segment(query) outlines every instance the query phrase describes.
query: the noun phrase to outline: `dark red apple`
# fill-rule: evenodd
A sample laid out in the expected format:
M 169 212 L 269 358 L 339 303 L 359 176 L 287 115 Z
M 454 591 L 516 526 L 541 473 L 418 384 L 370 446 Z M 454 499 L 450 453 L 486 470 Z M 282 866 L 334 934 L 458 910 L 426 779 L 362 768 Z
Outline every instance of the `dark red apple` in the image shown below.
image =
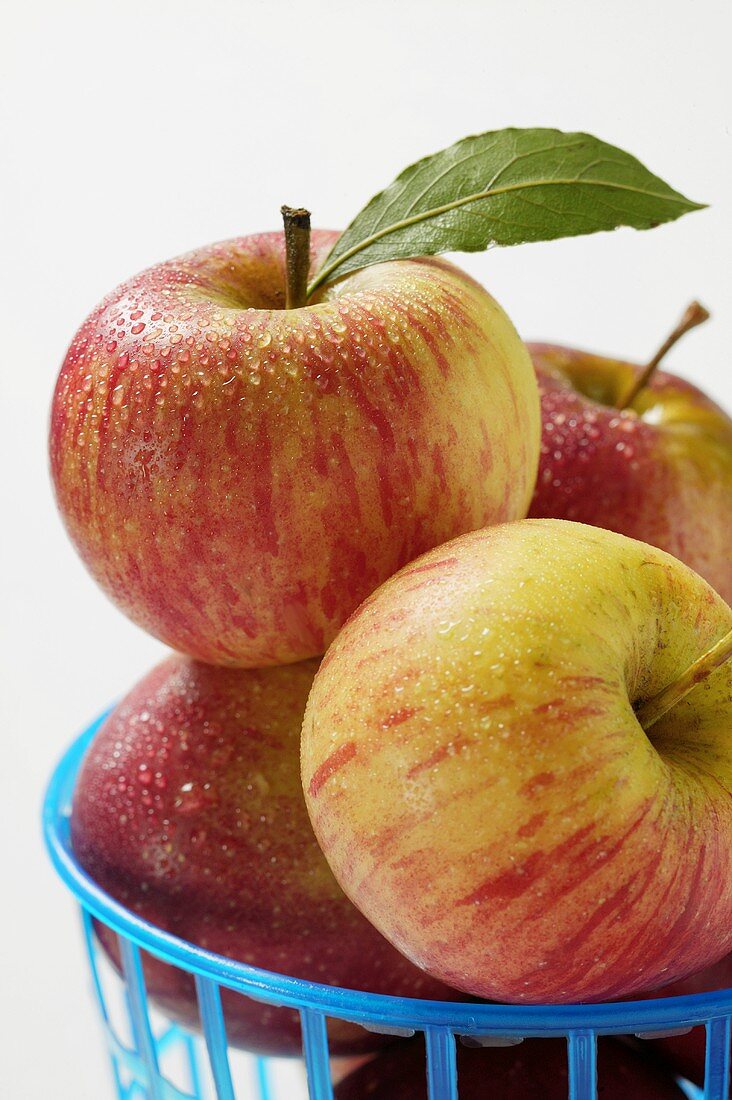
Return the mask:
M 617 531 L 670 552 L 700 573 L 728 602 L 732 602 L 732 420 L 695 386 L 667 372 L 655 371 L 628 404 L 622 409 L 643 369 L 631 363 L 563 347 L 536 343 L 528 345 L 537 374 L 542 405 L 542 440 L 539 472 L 529 516 L 569 519 Z M 683 321 L 663 348 L 670 345 L 683 327 Z M 707 316 L 691 309 L 692 322 Z
M 457 1050 L 458 1082 L 460 1100 L 484 1100 L 494 1097 L 506 1100 L 567 1100 L 568 1092 L 567 1042 L 562 1039 L 529 1039 L 517 1046 L 488 1049 L 468 1049 L 459 1044 Z M 409 1044 L 394 1047 L 368 1062 L 344 1079 L 335 1089 L 335 1100 L 427 1100 L 424 1044 L 420 1039 Z M 685 1095 L 670 1073 L 616 1040 L 601 1037 L 598 1041 L 598 1097 L 608 1100 L 682 1100 Z
M 299 734 L 306 700 L 317 666 L 316 660 L 263 670 L 234 670 L 212 667 L 175 655 L 145 677 L 118 706 L 97 735 L 83 763 L 73 802 L 72 837 L 77 859 L 107 892 L 149 921 L 208 950 L 267 969 L 315 981 L 397 995 L 454 998 L 459 995 L 424 974 L 389 945 L 341 892 L 317 844 L 306 812 L 299 776 Z M 224 990 L 223 1001 L 230 1039 L 236 1044 L 265 1053 L 297 1053 L 300 1049 L 299 1017 L 295 1011 L 269 1007 Z M 148 957 L 144 970 L 151 997 L 172 1017 L 192 1026 L 199 1020 L 191 976 Z M 331 1020 L 329 1034 L 333 1054 L 355 1053 L 379 1046 L 384 1039 L 353 1025 Z M 98 929 L 103 944 L 116 956 L 115 938 L 108 930 Z

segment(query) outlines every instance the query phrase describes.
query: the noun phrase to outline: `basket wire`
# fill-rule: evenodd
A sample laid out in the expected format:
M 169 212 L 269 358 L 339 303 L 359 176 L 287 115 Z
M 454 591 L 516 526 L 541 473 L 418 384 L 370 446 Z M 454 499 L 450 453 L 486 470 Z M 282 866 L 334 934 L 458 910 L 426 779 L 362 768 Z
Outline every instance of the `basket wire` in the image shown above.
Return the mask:
M 81 906 L 84 938 L 96 996 L 107 1041 L 118 1100 L 277 1100 L 268 1057 L 254 1058 L 250 1087 L 244 1092 L 235 1088 L 220 993 L 222 986 L 267 1004 L 297 1008 L 300 1015 L 309 1100 L 334 1100 L 326 1022 L 329 1016 L 362 1024 L 372 1031 L 403 1035 L 423 1032 L 426 1046 L 426 1081 L 429 1100 L 458 1100 L 456 1041 L 460 1036 L 489 1045 L 511 1045 L 525 1037 L 566 1037 L 568 1048 L 569 1100 L 597 1100 L 596 1040 L 598 1035 L 631 1035 L 645 1039 L 704 1025 L 706 1029 L 705 1090 L 680 1082 L 692 1100 L 728 1100 L 730 1085 L 730 1042 L 732 1023 L 732 990 L 658 999 L 587 1005 L 529 1006 L 427 1001 L 374 994 L 326 986 L 264 971 L 206 952 L 143 921 L 104 893 L 75 861 L 70 840 L 70 809 L 75 779 L 85 751 L 106 714 L 92 724 L 62 757 L 49 783 L 44 805 L 44 834 L 53 865 Z M 203 1041 L 175 1023 L 153 1026 L 142 966 L 142 950 L 194 975 Z M 94 932 L 93 919 L 101 921 L 118 935 L 131 1042 L 121 1039 L 112 1018 L 100 972 L 100 948 Z M 173 1052 L 184 1069 L 185 1085 L 175 1084 L 160 1065 Z

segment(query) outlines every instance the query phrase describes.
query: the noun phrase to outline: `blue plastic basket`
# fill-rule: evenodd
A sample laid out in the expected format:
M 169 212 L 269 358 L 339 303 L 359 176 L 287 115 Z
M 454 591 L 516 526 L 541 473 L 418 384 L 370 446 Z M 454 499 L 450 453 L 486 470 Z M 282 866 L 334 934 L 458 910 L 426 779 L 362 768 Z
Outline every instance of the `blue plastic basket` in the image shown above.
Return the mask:
M 660 999 L 590 1005 L 524 1006 L 426 1001 L 372 994 L 321 985 L 261 970 L 206 952 L 145 922 L 105 894 L 75 861 L 70 841 L 70 806 L 76 777 L 84 752 L 103 720 L 103 715 L 65 753 L 51 779 L 44 804 L 44 827 L 47 846 L 56 869 L 81 906 L 86 944 L 109 1049 L 119 1100 L 277 1100 L 293 1096 L 276 1092 L 267 1058 L 256 1059 L 249 1084 L 235 1091 L 219 989 L 224 986 L 262 1002 L 299 1009 L 302 1025 L 304 1061 L 310 1100 L 331 1100 L 333 1095 L 325 1018 L 335 1017 L 390 1034 L 424 1033 L 427 1053 L 427 1081 L 430 1100 L 458 1100 L 455 1039 L 462 1037 L 512 1041 L 526 1037 L 566 1037 L 568 1044 L 569 1100 L 593 1100 L 596 1096 L 596 1035 L 620 1034 L 647 1037 L 704 1024 L 707 1030 L 705 1091 L 682 1084 L 689 1097 L 701 1100 L 727 1100 L 729 1091 L 732 990 Z M 147 1000 L 140 948 L 195 976 L 203 1036 L 202 1041 L 174 1024 L 154 1025 Z M 123 1039 L 114 1025 L 100 973 L 100 952 L 93 930 L 94 917 L 119 935 L 130 1040 Z M 184 1066 L 185 1084 L 174 1083 L 164 1068 L 173 1051 Z

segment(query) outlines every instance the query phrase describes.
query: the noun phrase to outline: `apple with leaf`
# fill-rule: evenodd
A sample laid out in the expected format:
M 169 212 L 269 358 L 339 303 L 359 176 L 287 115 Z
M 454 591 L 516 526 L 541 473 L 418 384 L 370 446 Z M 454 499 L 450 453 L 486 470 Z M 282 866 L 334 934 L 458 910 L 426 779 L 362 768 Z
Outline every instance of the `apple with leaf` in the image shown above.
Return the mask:
M 144 271 L 109 294 L 76 332 L 61 369 L 52 405 L 50 444 L 51 468 L 59 509 L 80 555 L 105 592 L 137 623 L 176 649 L 212 663 L 255 668 L 320 655 L 358 604 L 402 565 L 458 533 L 525 516 L 536 480 L 540 434 L 538 394 L 529 356 L 507 316 L 483 288 L 437 255 L 626 227 L 646 229 L 699 208 L 623 152 L 588 135 L 545 129 L 512 129 L 473 136 L 411 166 L 365 206 L 342 235 L 309 229 L 308 212 L 284 208 L 285 230 L 215 244 Z

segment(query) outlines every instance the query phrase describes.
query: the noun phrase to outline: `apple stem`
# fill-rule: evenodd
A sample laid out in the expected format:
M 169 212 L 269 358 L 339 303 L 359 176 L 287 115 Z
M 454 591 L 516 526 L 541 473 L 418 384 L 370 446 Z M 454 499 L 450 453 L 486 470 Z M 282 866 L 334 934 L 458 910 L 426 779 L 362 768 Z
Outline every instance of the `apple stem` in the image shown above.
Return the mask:
M 302 208 L 293 208 L 283 205 L 281 209 L 284 225 L 286 253 L 286 309 L 300 308 L 305 305 L 307 300 L 307 285 L 310 263 L 310 212 Z
M 730 630 L 676 679 L 668 684 L 655 695 L 644 701 L 636 710 L 636 715 L 642 727 L 647 730 L 700 683 L 707 679 L 712 672 L 732 657 L 732 630 Z
M 709 319 L 710 313 L 697 301 L 693 301 L 687 308 L 680 321 L 656 352 L 652 358 L 634 381 L 626 393 L 616 405 L 617 410 L 622 410 L 631 405 L 635 398 L 647 385 L 659 365 L 668 352 L 684 334 Z

